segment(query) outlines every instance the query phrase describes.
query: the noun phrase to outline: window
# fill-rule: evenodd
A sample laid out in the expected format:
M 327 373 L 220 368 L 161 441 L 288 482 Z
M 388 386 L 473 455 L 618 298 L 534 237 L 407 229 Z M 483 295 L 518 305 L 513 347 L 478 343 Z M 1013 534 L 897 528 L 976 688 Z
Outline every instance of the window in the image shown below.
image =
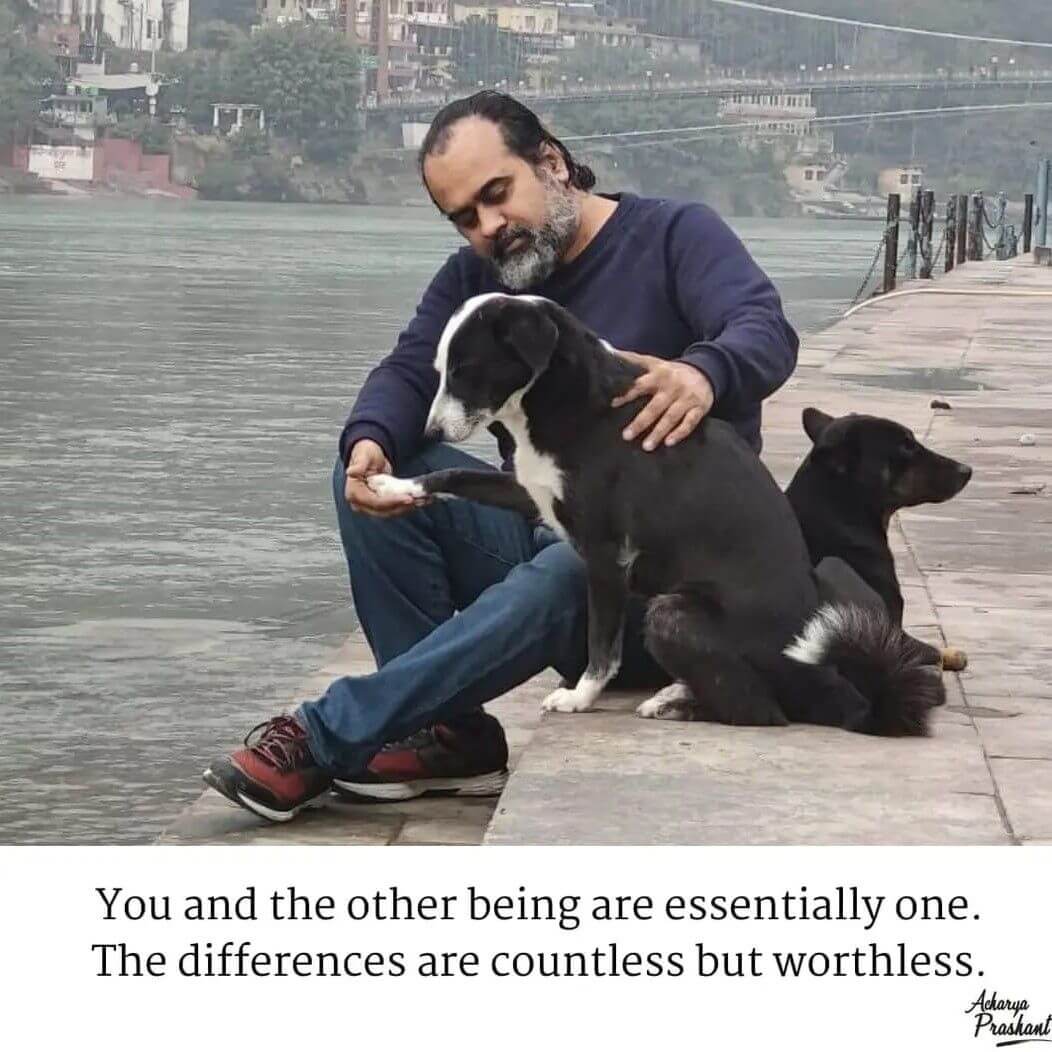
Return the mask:
M 904 173 L 899 176 L 900 185 L 907 185 L 909 180 L 908 175 Z
M 154 21 L 151 19 L 146 19 L 146 33 L 147 39 L 153 39 L 153 33 Z
M 915 185 L 921 183 L 921 176 L 918 174 L 913 174 L 911 182 Z
M 814 177 L 814 171 L 808 168 L 805 172 L 805 181 L 813 181 Z

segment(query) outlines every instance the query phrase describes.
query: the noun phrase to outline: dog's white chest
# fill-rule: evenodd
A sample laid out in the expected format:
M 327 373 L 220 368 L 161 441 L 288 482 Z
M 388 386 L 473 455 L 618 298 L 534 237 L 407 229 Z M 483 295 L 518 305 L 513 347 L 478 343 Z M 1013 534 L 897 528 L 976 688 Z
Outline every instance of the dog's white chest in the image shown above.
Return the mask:
M 537 450 L 530 442 L 525 420 L 504 420 L 516 443 L 514 462 L 516 480 L 526 489 L 537 506 L 544 522 L 565 540 L 569 539 L 565 529 L 556 516 L 555 502 L 563 500 L 563 474 L 552 457 Z

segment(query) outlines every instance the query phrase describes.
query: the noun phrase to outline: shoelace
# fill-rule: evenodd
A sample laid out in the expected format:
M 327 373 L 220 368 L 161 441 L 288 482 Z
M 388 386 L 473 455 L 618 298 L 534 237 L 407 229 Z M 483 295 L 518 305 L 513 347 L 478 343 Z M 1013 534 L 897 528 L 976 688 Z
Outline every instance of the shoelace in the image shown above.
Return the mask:
M 307 750 L 305 730 L 290 716 L 277 716 L 254 726 L 243 742 L 252 752 L 279 770 L 286 771 L 291 770 L 300 764 Z M 255 733 L 262 730 L 259 738 L 254 744 L 249 741 Z

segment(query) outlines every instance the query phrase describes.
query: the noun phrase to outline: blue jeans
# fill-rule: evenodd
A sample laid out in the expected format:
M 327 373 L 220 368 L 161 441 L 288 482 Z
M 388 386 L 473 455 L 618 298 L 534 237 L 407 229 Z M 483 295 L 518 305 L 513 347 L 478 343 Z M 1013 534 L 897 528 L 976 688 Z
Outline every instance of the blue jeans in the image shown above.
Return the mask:
M 336 774 L 361 770 L 382 745 L 438 721 L 470 712 L 550 667 L 575 681 L 587 663 L 586 586 L 583 562 L 573 549 L 545 526 L 535 526 L 516 513 L 459 500 L 440 501 L 395 518 L 382 519 L 354 512 L 344 499 L 344 465 L 337 461 L 333 476 L 334 495 L 356 612 L 379 669 L 374 674 L 336 679 L 321 699 L 303 704 L 296 715 L 306 728 L 312 753 L 320 765 Z M 641 609 L 632 608 L 625 637 L 622 682 L 660 683 L 669 681 L 642 647 Z M 451 446 L 433 443 L 398 470 L 406 478 L 449 467 L 497 470 Z

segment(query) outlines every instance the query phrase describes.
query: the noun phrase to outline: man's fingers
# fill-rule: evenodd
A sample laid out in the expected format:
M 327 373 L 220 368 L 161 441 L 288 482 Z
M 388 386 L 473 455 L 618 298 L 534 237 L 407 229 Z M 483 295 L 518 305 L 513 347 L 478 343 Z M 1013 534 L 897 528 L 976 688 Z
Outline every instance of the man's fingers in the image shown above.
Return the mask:
M 652 397 L 644 409 L 636 416 L 623 433 L 623 437 L 627 440 L 632 440 L 642 434 L 648 432 L 653 425 L 664 413 L 671 403 L 671 399 L 667 396 L 660 393 Z
M 653 374 L 647 373 L 636 378 L 630 388 L 612 401 L 611 406 L 615 408 L 622 406 L 648 394 L 652 394 L 656 390 L 657 381 Z
M 648 451 L 652 451 L 657 448 L 674 429 L 681 423 L 685 416 L 686 408 L 681 402 L 674 402 L 657 421 L 646 436 L 643 443 L 643 448 Z
M 665 439 L 666 446 L 674 446 L 686 438 L 693 432 L 704 417 L 704 413 L 699 407 L 690 408 L 677 427 L 669 433 Z

